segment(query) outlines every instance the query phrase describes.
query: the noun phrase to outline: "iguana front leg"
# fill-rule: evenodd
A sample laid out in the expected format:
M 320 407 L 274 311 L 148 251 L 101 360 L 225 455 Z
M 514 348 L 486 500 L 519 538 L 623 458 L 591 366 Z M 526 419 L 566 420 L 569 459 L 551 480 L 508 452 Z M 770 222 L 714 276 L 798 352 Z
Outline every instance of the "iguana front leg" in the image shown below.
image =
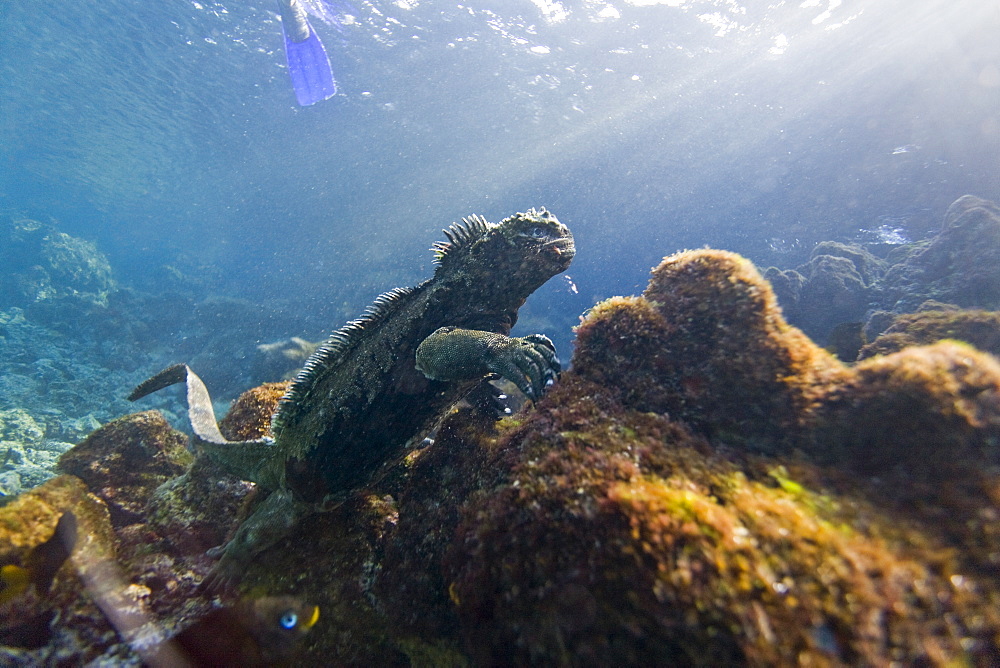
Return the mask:
M 428 378 L 441 381 L 469 380 L 495 373 L 512 382 L 531 399 L 539 398 L 561 370 L 553 343 L 545 335 L 535 334 L 524 337 L 509 337 L 498 333 L 449 327 L 441 327 L 421 342 L 416 352 L 416 367 Z

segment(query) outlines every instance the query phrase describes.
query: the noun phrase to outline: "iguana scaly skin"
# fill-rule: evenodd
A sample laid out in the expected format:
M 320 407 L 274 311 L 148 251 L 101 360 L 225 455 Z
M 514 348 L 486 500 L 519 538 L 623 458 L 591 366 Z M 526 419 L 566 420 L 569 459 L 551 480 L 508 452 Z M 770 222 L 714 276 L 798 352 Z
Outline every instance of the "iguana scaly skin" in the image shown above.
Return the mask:
M 237 575 L 253 555 L 282 538 L 303 515 L 340 504 L 352 491 L 369 485 L 425 436 L 445 410 L 493 373 L 509 379 L 531 398 L 539 397 L 560 369 L 552 342 L 540 334 L 515 339 L 507 336 L 525 299 L 551 277 L 567 269 L 576 251 L 572 235 L 550 212 L 531 210 L 492 224 L 475 215 L 445 230 L 448 241 L 434 244 L 438 266 L 433 277 L 413 288 L 399 288 L 379 296 L 362 317 L 345 325 L 311 356 L 282 401 L 272 421 L 273 438 L 229 443 L 219 432 L 207 390 L 200 379 L 184 364 L 169 367 L 135 389 L 128 399 L 135 400 L 170 384 L 187 382 L 189 414 L 197 444 L 226 470 L 271 492 L 223 549 L 213 576 L 224 581 Z

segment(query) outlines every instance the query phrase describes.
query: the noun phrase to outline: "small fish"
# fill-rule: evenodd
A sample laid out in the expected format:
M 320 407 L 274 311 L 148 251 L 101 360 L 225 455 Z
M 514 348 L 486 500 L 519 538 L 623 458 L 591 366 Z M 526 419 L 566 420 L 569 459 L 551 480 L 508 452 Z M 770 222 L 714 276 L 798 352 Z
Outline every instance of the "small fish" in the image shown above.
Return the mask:
M 302 639 L 316 623 L 319 617 L 319 608 L 291 596 L 268 596 L 257 598 L 244 598 L 233 606 L 217 608 L 175 636 L 170 643 L 173 650 L 192 666 L 235 667 L 244 668 L 272 665 L 290 659 Z
M 39 595 L 47 594 L 55 576 L 72 551 L 77 539 L 77 522 L 74 514 L 68 510 L 60 518 L 53 534 L 48 540 L 31 549 L 23 559 L 21 564 L 8 564 L 0 568 L 0 606 L 21 596 L 33 585 Z

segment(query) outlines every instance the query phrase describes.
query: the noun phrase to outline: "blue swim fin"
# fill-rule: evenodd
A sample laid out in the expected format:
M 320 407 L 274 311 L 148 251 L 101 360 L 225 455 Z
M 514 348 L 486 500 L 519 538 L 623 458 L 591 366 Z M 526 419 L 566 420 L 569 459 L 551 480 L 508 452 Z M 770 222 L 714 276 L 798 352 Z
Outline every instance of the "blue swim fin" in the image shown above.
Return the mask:
M 285 41 L 285 51 L 289 72 L 299 106 L 308 106 L 333 96 L 337 90 L 330 63 L 324 47 L 312 27 L 305 21 L 309 36 L 304 41 L 294 41 L 283 21 L 282 27 Z

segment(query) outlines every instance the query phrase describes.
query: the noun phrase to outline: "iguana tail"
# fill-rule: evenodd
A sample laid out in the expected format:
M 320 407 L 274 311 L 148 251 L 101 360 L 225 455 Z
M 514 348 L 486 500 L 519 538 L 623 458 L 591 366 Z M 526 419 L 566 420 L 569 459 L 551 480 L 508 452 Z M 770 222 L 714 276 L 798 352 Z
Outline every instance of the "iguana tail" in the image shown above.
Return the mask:
M 229 441 L 220 432 L 209 393 L 203 381 L 184 363 L 168 367 L 137 386 L 126 399 L 135 401 L 168 386 L 186 381 L 189 420 L 195 436 L 195 443 L 202 448 L 209 457 L 228 472 L 242 479 L 257 483 L 269 490 L 280 486 L 279 474 L 282 467 L 277 465 L 278 452 L 273 439 L 268 437 L 243 441 Z

